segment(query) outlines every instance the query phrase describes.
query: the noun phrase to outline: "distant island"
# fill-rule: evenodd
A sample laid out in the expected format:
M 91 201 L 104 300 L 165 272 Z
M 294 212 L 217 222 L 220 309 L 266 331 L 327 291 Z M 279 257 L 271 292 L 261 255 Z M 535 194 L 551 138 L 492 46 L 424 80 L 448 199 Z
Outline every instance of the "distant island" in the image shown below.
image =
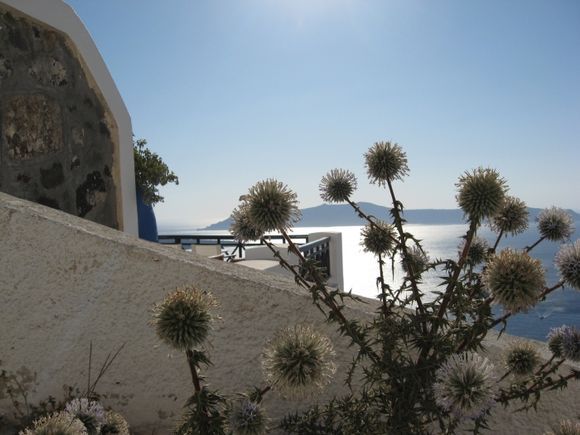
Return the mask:
M 364 225 L 364 221 L 359 218 L 348 204 L 341 204 L 335 205 L 323 204 L 318 206 L 302 209 L 302 218 L 295 226 L 302 227 L 345 226 L 355 226 Z M 458 209 L 409 209 L 404 211 L 404 218 L 411 224 L 438 225 L 460 224 L 465 222 L 463 218 L 463 212 Z M 376 217 L 383 220 L 390 220 L 389 209 L 372 203 L 362 202 L 359 205 L 365 213 Z M 228 230 L 231 224 L 231 217 L 202 229 L 204 230 Z M 529 208 L 530 220 L 534 221 L 542 210 L 539 208 Z M 572 210 L 568 210 L 575 221 L 580 220 L 580 215 Z

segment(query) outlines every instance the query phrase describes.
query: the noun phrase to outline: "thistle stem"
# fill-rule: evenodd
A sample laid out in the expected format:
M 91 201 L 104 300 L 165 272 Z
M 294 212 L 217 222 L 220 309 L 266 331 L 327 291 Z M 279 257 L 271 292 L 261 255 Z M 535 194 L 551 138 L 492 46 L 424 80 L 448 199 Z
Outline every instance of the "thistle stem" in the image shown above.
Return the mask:
M 501 229 L 499 234 L 497 238 L 491 251 L 492 253 L 496 253 L 495 252 L 503 236 L 505 230 Z
M 539 239 L 533 244 L 532 245 L 525 248 L 525 252 L 528 253 L 536 246 L 540 243 L 545 239 L 545 236 L 543 236 Z
M 187 348 L 186 353 L 186 354 L 191 374 L 192 378 L 192 383 L 197 394 L 201 391 L 201 385 L 199 377 L 197 372 L 197 368 L 194 359 L 194 355 L 192 350 Z
M 427 326 L 425 318 L 426 313 L 418 287 L 413 268 L 413 265 L 408 254 L 406 243 L 406 239 L 402 224 L 402 220 L 400 214 L 398 204 L 391 181 L 387 179 L 387 184 L 393 206 L 392 210 L 394 215 L 395 225 L 398 231 L 400 239 L 400 246 L 404 263 L 405 263 L 411 285 L 412 292 L 419 312 L 421 317 L 421 327 L 424 335 L 427 333 Z

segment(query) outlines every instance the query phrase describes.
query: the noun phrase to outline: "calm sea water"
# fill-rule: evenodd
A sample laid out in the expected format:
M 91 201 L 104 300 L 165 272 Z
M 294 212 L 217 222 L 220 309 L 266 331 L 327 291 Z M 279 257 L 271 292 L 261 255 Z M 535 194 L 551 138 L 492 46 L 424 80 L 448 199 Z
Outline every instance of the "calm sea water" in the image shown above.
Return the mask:
M 580 326 L 580 291 L 568 288 L 557 290 L 548 296 L 547 300 L 540 303 L 527 313 L 521 313 L 511 317 L 505 332 L 510 334 L 544 341 L 550 329 L 563 324 Z M 361 227 L 352 226 L 342 227 L 303 227 L 294 229 L 294 234 L 305 234 L 322 231 L 336 231 L 342 233 L 343 245 L 343 260 L 345 289 L 362 296 L 373 298 L 377 296 L 376 280 L 378 273 L 376 258 L 372 255 L 364 252 L 360 244 L 360 235 Z M 456 259 L 461 238 L 467 230 L 467 225 L 418 225 L 408 224 L 405 229 L 421 241 L 430 258 Z M 532 250 L 531 254 L 542 261 L 545 269 L 547 285 L 550 286 L 558 282 L 559 278 L 553 262 L 554 256 L 561 246 L 557 243 L 544 241 Z M 533 222 L 527 231 L 517 236 L 504 238 L 500 244 L 500 248 L 508 246 L 519 249 L 532 244 L 540 237 Z M 424 275 L 422 288 L 429 300 L 429 291 L 435 290 L 440 282 L 435 272 Z M 385 270 L 389 284 L 397 285 L 400 281 L 401 271 L 399 265 L 395 267 L 394 280 L 389 263 Z M 495 241 L 494 233 L 484 228 L 479 231 L 479 236 L 487 239 L 492 245 Z M 572 238 L 573 242 L 580 237 L 580 222 L 576 222 L 576 231 Z M 495 307 L 496 314 L 501 315 L 501 307 Z M 207 232 L 213 234 L 220 233 L 227 234 L 227 231 L 221 232 Z M 183 233 L 192 234 L 187 231 L 179 231 Z M 178 234 L 177 230 L 171 234 Z M 195 231 L 200 234 L 205 232 Z

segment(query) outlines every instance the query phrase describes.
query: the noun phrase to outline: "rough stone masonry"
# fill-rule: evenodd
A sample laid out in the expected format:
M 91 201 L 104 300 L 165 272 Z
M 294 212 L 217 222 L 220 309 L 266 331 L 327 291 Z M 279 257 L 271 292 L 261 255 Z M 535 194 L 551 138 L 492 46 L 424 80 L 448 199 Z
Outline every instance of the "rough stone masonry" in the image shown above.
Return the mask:
M 101 97 L 95 92 L 72 43 L 67 36 L 45 25 L 0 5 L 0 191 L 45 205 L 118 229 L 120 225 L 114 176 L 116 142 L 114 121 Z

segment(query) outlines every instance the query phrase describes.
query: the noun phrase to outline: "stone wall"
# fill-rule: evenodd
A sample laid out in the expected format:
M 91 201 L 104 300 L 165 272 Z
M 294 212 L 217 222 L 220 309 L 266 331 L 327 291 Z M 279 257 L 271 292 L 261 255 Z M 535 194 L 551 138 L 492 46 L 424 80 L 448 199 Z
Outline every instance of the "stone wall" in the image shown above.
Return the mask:
M 273 393 L 266 396 L 264 405 L 269 416 L 277 418 L 318 400 L 322 401 L 343 391 L 342 383 L 353 352 L 312 304 L 309 294 L 287 279 L 231 264 L 201 257 L 167 246 L 149 243 L 92 222 L 0 193 L 0 369 L 19 372 L 30 381 L 31 391 L 29 401 L 34 404 L 50 395 L 62 398 L 63 385 L 86 386 L 89 343 L 93 343 L 93 377 L 108 353 L 125 343 L 125 347 L 96 389 L 103 394 L 105 405 L 114 407 L 126 416 L 137 434 L 168 434 L 182 412 L 183 403 L 192 392 L 189 370 L 183 355 L 160 343 L 150 323 L 152 306 L 178 285 L 191 284 L 213 293 L 220 304 L 217 313 L 221 318 L 210 335 L 208 348 L 214 365 L 204 372 L 210 385 L 227 394 L 248 390 L 253 386 L 262 386 L 261 353 L 264 345 L 277 329 L 301 322 L 311 323 L 331 338 L 336 350 L 337 378 L 326 390 L 303 402 L 287 401 Z M 494 410 L 490 433 L 539 435 L 562 418 L 575 418 L 580 407 L 580 384 L 572 382 L 568 390 L 546 393 L 537 413 L 513 413 L 513 408 Z M 487 354 L 497 366 L 503 366 L 502 351 L 513 338 L 504 335 L 500 341 L 492 337 L 486 342 Z M 375 300 L 354 304 L 345 310 L 346 317 L 364 319 L 377 308 Z M 11 413 L 10 400 L 0 398 L 0 415 Z M 543 356 L 550 355 L 544 344 L 537 344 Z
M 0 4 L 0 190 L 22 198 L 36 202 L 115 228 L 122 228 L 118 188 L 118 143 L 117 126 L 102 98 L 91 84 L 74 45 L 67 36 L 52 28 Z

